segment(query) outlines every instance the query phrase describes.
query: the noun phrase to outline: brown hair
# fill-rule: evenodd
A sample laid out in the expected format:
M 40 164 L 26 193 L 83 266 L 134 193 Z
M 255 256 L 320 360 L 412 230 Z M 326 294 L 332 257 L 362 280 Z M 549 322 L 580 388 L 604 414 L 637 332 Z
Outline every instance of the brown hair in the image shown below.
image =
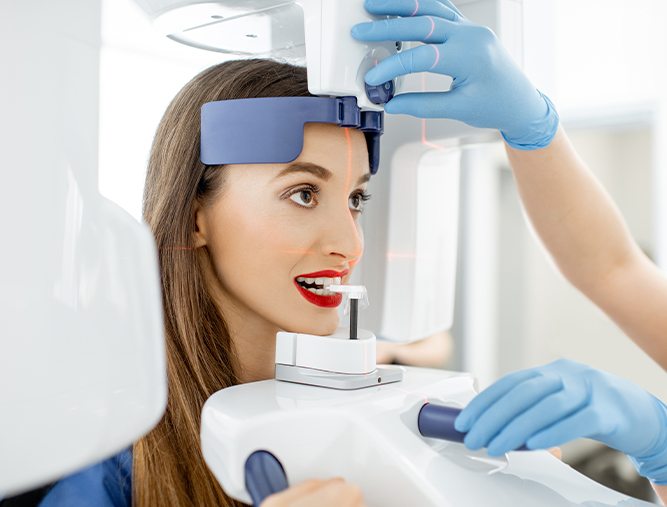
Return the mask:
M 224 169 L 220 166 L 205 166 L 199 161 L 200 109 L 205 102 L 227 99 L 284 96 L 308 96 L 306 69 L 269 60 L 244 60 L 226 62 L 206 69 L 186 84 L 169 105 L 158 127 L 151 151 L 145 185 L 143 216 L 153 232 L 158 249 L 164 311 L 169 394 L 166 412 L 157 426 L 133 446 L 133 504 L 140 506 L 185 506 L 242 505 L 227 497 L 204 462 L 200 448 L 200 413 L 206 399 L 216 391 L 238 383 L 236 361 L 233 345 L 221 309 L 217 307 L 205 282 L 204 271 L 210 261 L 207 247 L 194 249 L 195 205 L 207 206 L 224 186 Z

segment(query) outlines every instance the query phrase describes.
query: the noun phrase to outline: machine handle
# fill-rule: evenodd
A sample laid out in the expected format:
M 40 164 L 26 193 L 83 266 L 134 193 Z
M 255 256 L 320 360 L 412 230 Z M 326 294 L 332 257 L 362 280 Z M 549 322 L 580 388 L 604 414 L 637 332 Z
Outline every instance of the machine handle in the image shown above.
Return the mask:
M 250 495 L 254 506 L 259 507 L 262 502 L 269 496 L 288 488 L 288 481 L 284 470 L 281 464 L 275 456 L 269 452 L 260 450 L 253 453 L 248 457 L 245 463 L 245 482 L 246 488 Z
M 427 437 L 462 443 L 466 434 L 455 429 L 454 422 L 462 409 L 430 403 L 426 403 L 420 410 L 418 417 L 418 429 L 422 436 Z M 516 450 L 529 450 L 524 444 Z

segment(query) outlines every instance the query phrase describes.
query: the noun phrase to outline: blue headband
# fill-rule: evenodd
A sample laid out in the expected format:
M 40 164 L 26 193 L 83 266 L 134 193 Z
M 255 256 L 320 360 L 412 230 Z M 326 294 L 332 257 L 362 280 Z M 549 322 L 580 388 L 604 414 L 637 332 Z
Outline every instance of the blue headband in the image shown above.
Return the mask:
M 368 147 L 370 171 L 373 175 L 378 171 L 380 148 L 379 140 L 383 132 L 383 112 L 361 111 L 357 105 L 355 97 L 328 98 L 324 97 L 271 97 L 267 98 L 232 99 L 205 103 L 201 110 L 201 162 L 207 165 L 268 163 L 286 163 L 295 160 L 303 149 L 305 123 L 326 123 L 359 129 L 364 132 Z

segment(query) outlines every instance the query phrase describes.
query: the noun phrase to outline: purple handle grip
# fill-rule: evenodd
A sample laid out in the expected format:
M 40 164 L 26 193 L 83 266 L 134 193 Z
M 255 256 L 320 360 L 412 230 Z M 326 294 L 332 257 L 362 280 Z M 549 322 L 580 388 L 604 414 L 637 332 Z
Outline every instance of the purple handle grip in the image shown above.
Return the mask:
M 420 410 L 418 417 L 418 428 L 422 436 L 431 438 L 435 438 L 449 441 L 463 443 L 466 433 L 460 432 L 455 429 L 454 422 L 462 409 L 429 403 L 425 403 Z M 529 450 L 524 444 L 518 450 Z

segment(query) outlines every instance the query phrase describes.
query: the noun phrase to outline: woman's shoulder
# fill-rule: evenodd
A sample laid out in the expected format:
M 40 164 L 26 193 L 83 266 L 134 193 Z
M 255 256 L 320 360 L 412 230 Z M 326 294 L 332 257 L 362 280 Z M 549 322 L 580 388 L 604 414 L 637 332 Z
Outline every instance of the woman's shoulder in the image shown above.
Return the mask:
M 127 449 L 104 461 L 88 467 L 57 482 L 48 492 L 40 503 L 38 507 L 58 507 L 62 506 L 73 507 L 93 505 L 103 507 L 131 507 L 132 477 L 132 449 Z

